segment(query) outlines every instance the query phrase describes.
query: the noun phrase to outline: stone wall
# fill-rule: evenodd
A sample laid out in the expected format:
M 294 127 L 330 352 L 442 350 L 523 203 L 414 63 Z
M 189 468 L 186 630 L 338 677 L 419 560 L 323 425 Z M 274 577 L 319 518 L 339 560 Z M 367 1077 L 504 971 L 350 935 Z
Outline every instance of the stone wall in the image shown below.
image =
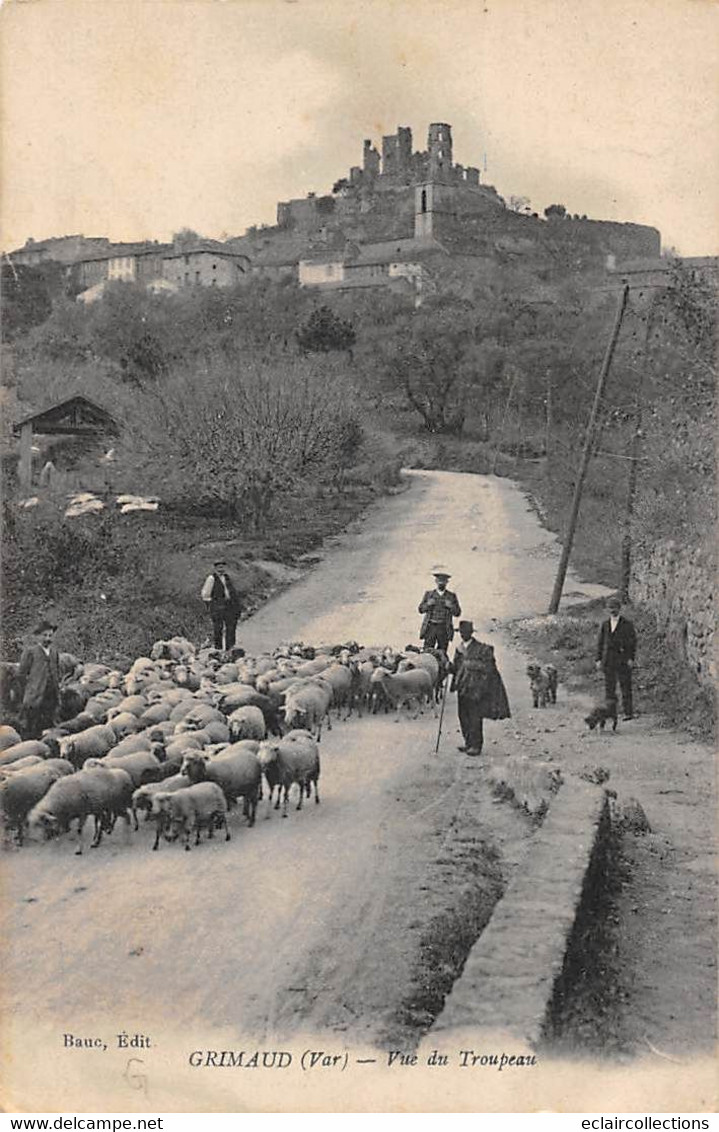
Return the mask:
M 708 548 L 685 549 L 668 539 L 657 543 L 634 562 L 631 589 L 632 600 L 648 606 L 655 615 L 658 629 L 666 638 L 671 649 L 679 649 L 703 685 L 710 686 L 717 680 L 717 668 L 715 646 L 717 621 L 714 589 L 717 567 L 714 553 Z
M 540 1040 L 550 1013 L 556 983 L 564 973 L 565 959 L 578 917 L 595 879 L 594 861 L 603 857 L 611 830 L 607 797 L 603 789 L 571 776 L 550 804 L 548 815 L 531 841 L 528 855 L 492 914 L 492 918 L 468 956 L 462 975 L 455 983 L 426 1041 L 433 1046 L 466 1029 L 477 1037 L 483 1031 L 498 1031 L 534 1049 Z

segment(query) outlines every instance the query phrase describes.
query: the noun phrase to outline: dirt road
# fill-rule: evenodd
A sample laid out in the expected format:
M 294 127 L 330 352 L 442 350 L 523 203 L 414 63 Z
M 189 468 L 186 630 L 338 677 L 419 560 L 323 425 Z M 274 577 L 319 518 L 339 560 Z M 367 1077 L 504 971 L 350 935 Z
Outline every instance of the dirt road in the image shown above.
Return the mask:
M 483 798 L 474 761 L 458 754 L 454 702 L 449 702 L 439 757 L 433 751 L 437 722 L 428 714 L 415 721 L 377 717 L 338 724 L 322 738 L 321 801 L 284 820 L 261 809 L 255 830 L 233 817 L 231 844 L 218 840 L 188 854 L 169 844 L 152 854 L 148 829 L 127 838 L 121 828 L 97 850 L 76 858 L 73 843 L 35 844 L 5 855 L 4 890 L 8 943 L 3 959 L 4 1036 L 28 1054 L 39 1042 L 59 1054 L 63 1033 L 113 1035 L 118 1031 L 185 1034 L 187 1050 L 201 1048 L 201 1034 L 213 1034 L 213 1048 L 238 1048 L 241 1037 L 265 1046 L 303 1028 L 329 1030 L 369 1044 L 387 1039 L 409 999 L 419 943 L 433 918 L 446 909 L 446 886 L 460 874 L 447 866 L 448 843 L 461 802 L 473 791 L 474 838 L 484 851 L 487 912 L 524 849 L 529 833 L 520 816 Z M 509 481 L 450 473 L 412 473 L 407 491 L 373 507 L 327 553 L 317 569 L 240 626 L 240 641 L 250 653 L 289 639 L 405 644 L 418 638 L 417 605 L 436 562 L 447 564 L 464 613 L 495 646 L 513 708 L 513 720 L 488 726 L 487 757 L 513 750 L 572 749 L 570 717 L 555 720 L 551 737 L 527 704 L 523 656 L 505 644 L 491 620 L 544 611 L 558 554 L 555 539 L 542 529 L 521 493 Z M 602 589 L 568 580 L 569 598 L 586 599 Z

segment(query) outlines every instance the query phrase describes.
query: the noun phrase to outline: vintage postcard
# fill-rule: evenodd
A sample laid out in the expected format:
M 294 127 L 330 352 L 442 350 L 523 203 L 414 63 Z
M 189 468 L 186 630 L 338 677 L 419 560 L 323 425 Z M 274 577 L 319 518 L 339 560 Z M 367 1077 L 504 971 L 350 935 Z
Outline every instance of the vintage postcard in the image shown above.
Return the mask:
M 716 301 L 719 288 L 719 6 L 691 0 L 61 0 L 9 1 L 2 7 L 2 516 L 0 1104 L 8 1112 L 712 1112 L 716 1105 L 715 477 Z

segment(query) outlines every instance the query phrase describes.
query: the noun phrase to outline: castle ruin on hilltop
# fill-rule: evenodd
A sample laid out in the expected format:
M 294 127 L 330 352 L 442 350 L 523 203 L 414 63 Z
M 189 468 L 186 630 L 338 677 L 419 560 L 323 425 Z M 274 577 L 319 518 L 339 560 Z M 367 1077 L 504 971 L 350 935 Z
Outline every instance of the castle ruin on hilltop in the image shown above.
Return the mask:
M 653 227 L 568 216 L 559 208 L 545 217 L 512 211 L 493 186 L 481 183 L 479 167 L 454 163 L 452 126 L 445 122 L 430 123 L 425 150 L 414 151 L 411 127 L 398 126 L 396 133 L 382 137 L 381 150 L 365 138 L 361 160 L 325 194 L 308 193 L 305 197 L 278 202 L 276 225 L 249 228 L 245 234 L 222 242 L 199 239 L 194 247 L 174 247 L 147 241 L 140 245 L 122 245 L 75 236 L 29 244 L 11 255 L 14 262 L 31 264 L 53 259 L 67 263 L 66 271 L 86 299 L 100 296 L 106 283 L 123 280 L 172 291 L 189 286 L 244 286 L 256 279 L 297 279 L 301 285 L 326 289 L 389 286 L 421 292 L 425 286 L 435 290 L 443 261 L 487 280 L 507 265 L 521 267 L 543 281 L 609 268 L 630 260 L 658 262 L 661 234 Z

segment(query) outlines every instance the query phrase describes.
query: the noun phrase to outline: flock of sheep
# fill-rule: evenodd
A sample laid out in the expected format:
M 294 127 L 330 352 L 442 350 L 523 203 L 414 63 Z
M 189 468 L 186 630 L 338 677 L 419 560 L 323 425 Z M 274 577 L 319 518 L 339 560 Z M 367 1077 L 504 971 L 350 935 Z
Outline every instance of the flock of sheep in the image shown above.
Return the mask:
M 265 783 L 271 803 L 286 817 L 292 787 L 298 785 L 297 810 L 313 794 L 319 804 L 320 744 L 323 723 L 331 730 L 331 710 L 337 716 L 414 706 L 416 715 L 426 703 L 435 711 L 449 666 L 443 653 L 362 648 L 357 645 L 311 647 L 298 643 L 279 647 L 272 653 L 229 660 L 209 647 L 198 650 L 184 638 L 176 637 L 154 644 L 150 656 L 137 659 L 127 673 L 62 654 L 61 723 L 37 739 L 24 740 L 10 724 L 0 724 L 0 809 L 6 836 L 21 845 L 27 833 L 45 839 L 68 832 L 75 821 L 80 855 L 87 818 L 94 819 L 93 848 L 111 833 L 119 816 L 138 830 L 138 811 L 155 823 L 154 850 L 163 837 L 169 841 L 183 840 L 186 851 L 206 832 L 209 839 L 220 828 L 229 841 L 228 809 L 242 799 L 244 816 L 252 826 Z

